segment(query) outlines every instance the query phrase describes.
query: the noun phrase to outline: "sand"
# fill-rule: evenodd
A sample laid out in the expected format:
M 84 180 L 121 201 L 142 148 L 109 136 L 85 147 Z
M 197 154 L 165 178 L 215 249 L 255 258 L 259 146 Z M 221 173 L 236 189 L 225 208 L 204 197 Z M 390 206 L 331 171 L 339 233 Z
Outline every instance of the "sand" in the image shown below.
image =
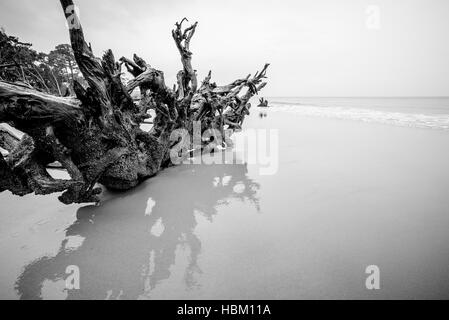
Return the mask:
M 267 110 L 267 118 L 260 118 L 256 109 L 245 124 L 247 128 L 279 128 L 279 169 L 276 175 L 260 175 L 259 165 L 183 165 L 166 170 L 127 193 L 105 193 L 99 205 L 77 205 L 65 206 L 57 201 L 57 195 L 16 197 L 7 192 L 0 194 L 0 299 L 252 299 L 449 298 L 449 133 L 445 131 L 400 127 L 346 120 L 317 118 Z M 80 290 L 65 290 L 66 267 L 74 264 L 80 268 Z M 365 267 L 376 264 L 380 270 L 380 290 L 366 290 Z

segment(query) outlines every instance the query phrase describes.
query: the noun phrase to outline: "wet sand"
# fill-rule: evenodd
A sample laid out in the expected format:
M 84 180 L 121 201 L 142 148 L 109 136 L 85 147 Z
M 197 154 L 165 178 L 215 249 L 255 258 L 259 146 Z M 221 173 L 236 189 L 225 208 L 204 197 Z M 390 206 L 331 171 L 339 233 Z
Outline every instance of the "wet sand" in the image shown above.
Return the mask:
M 105 192 L 99 205 L 77 205 L 65 206 L 57 201 L 57 195 L 14 197 L 8 193 L 0 193 L 0 299 L 303 299 L 449 298 L 449 133 L 444 131 L 408 128 L 346 120 L 317 118 L 267 110 L 267 117 L 260 118 L 256 107 L 244 125 L 248 128 L 279 128 L 279 169 L 276 175 L 260 175 L 258 165 L 183 165 L 165 170 L 127 193 Z M 381 290 L 365 289 L 365 267 L 373 264 L 380 267 Z M 80 270 L 80 290 L 65 290 L 65 268 L 76 264 Z

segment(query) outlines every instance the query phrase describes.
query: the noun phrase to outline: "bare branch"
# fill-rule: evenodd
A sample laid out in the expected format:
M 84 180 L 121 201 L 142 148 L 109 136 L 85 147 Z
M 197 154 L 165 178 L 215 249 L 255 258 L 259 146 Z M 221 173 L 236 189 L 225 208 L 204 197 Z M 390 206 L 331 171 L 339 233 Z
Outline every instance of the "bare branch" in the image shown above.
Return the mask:
M 196 91 L 198 86 L 196 73 L 192 66 L 191 62 L 192 58 L 192 53 L 190 50 L 190 42 L 196 30 L 198 23 L 196 22 L 192 25 L 188 27 L 183 31 L 182 29 L 182 25 L 184 21 L 188 21 L 185 17 L 179 23 L 175 23 L 176 28 L 172 31 L 172 35 L 179 52 L 181 56 L 181 61 L 183 65 L 183 71 L 182 78 L 178 78 L 178 100 L 185 100 L 190 101 Z

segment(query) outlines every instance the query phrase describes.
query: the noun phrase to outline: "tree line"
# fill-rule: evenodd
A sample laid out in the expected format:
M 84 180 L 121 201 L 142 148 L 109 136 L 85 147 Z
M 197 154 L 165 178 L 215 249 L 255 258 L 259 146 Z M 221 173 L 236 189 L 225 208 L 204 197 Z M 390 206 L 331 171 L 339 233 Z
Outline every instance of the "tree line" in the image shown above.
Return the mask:
M 16 83 L 19 82 L 43 92 L 60 96 L 68 96 L 73 94 L 73 90 L 74 82 L 77 81 L 81 83 L 85 82 L 81 74 L 76 62 L 71 45 L 67 44 L 58 44 L 50 53 L 38 52 L 32 48 L 32 44 L 20 41 L 18 37 L 8 35 L 2 27 L 0 30 L 0 80 Z

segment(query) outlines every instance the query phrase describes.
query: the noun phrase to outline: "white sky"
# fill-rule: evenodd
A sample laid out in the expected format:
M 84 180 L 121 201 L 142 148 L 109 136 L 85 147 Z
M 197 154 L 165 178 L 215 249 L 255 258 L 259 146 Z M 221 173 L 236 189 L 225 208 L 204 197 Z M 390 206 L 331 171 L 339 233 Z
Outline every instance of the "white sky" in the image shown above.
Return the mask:
M 269 84 L 264 91 L 263 96 L 449 96 L 449 0 L 290 0 L 228 0 L 224 1 L 208 0 L 74 0 L 80 9 L 80 15 L 86 38 L 92 43 L 95 54 L 99 55 L 110 47 L 118 59 L 122 54 L 131 57 L 134 52 L 146 59 L 152 66 L 164 71 L 168 85 L 174 83 L 176 73 L 181 67 L 177 50 L 170 34 L 174 22 L 185 16 L 191 21 L 200 21 L 197 31 L 191 43 L 194 67 L 198 70 L 200 81 L 210 68 L 213 72 L 213 80 L 222 85 L 260 69 L 265 62 L 270 62 Z M 7 32 L 33 44 L 37 50 L 47 52 L 60 43 L 68 43 L 69 39 L 59 0 L 0 0 L 0 24 Z M 380 29 L 366 28 L 367 15 L 366 10 L 369 5 L 377 5 L 380 9 Z

